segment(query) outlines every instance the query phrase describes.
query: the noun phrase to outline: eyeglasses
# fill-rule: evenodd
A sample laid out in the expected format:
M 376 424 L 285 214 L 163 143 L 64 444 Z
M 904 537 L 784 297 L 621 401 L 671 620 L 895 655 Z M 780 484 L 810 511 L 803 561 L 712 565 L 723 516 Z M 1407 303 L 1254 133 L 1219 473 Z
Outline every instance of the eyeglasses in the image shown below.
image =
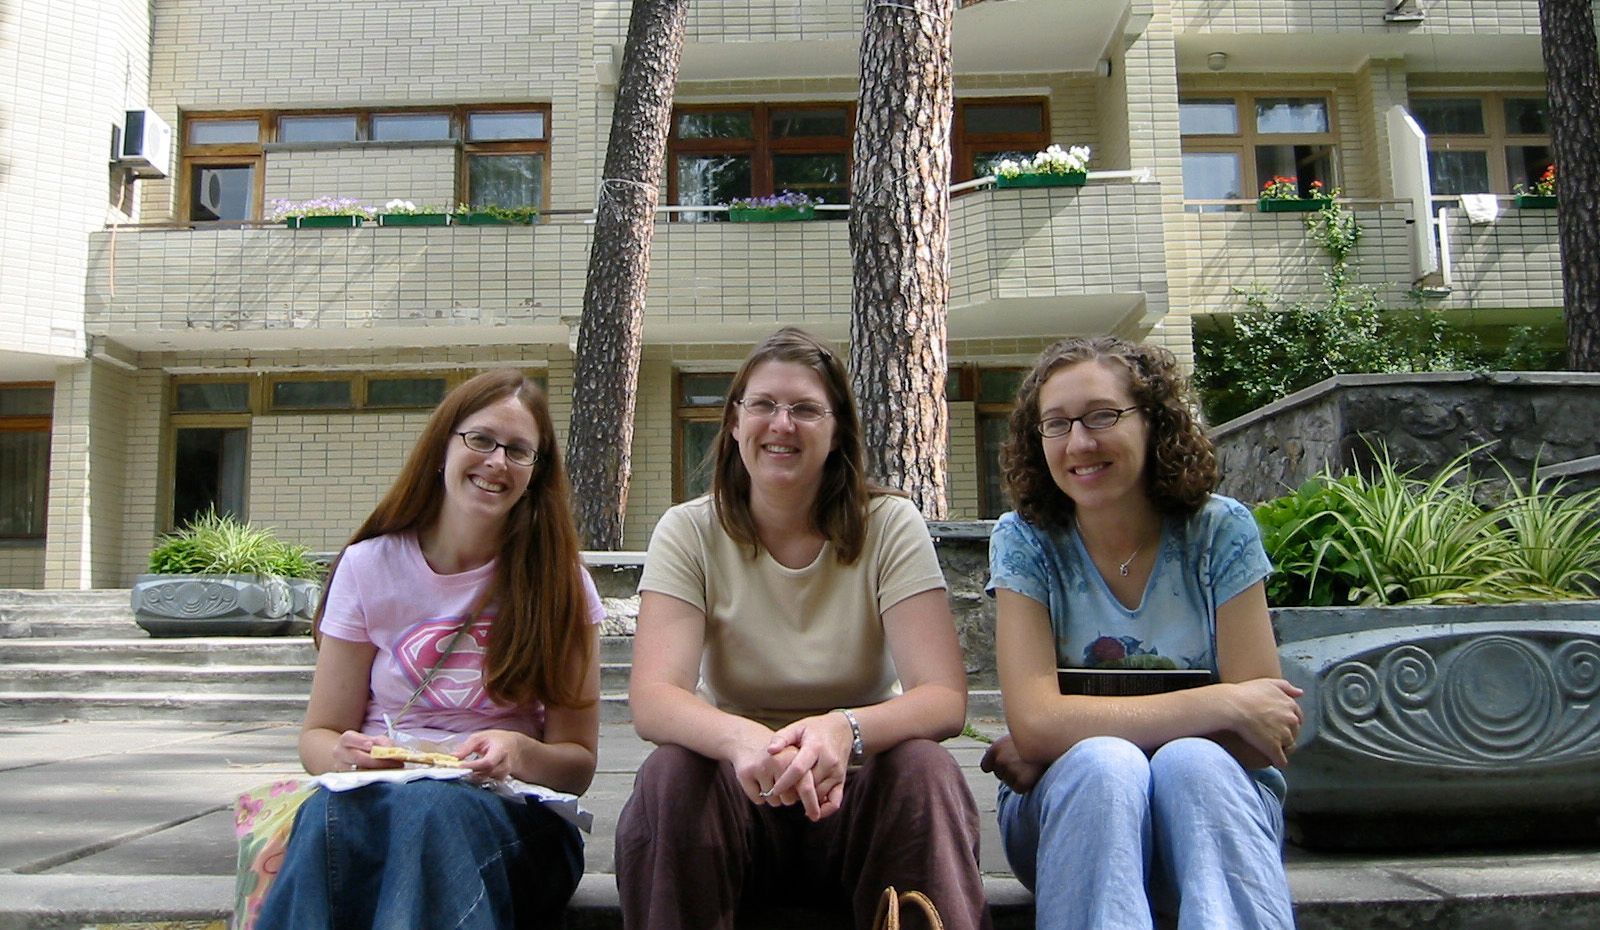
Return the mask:
M 539 456 L 537 450 L 520 445 L 506 444 L 498 441 L 490 435 L 476 431 L 464 431 L 456 433 L 468 449 L 481 454 L 490 455 L 497 449 L 504 449 L 506 461 L 513 464 L 526 467 L 533 466 L 537 461 Z
M 766 399 L 753 399 L 734 402 L 749 414 L 763 419 L 775 417 L 780 410 L 787 411 L 793 421 L 810 423 L 819 421 L 832 413 L 828 408 L 814 402 L 804 401 L 792 404 L 779 403 Z
M 1081 423 L 1088 430 L 1097 431 L 1111 428 L 1130 412 L 1141 409 L 1138 404 L 1123 408 L 1102 408 L 1089 411 L 1079 417 L 1068 417 L 1054 416 L 1043 419 L 1036 428 L 1044 438 L 1058 438 L 1068 435 L 1075 423 Z

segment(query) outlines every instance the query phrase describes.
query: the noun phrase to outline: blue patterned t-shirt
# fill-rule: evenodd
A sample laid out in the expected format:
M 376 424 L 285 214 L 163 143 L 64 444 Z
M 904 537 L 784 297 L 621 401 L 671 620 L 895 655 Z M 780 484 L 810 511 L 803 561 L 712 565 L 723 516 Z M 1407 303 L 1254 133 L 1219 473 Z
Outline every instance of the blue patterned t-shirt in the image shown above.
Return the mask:
M 1043 530 L 1008 511 L 997 523 L 991 535 L 989 595 L 1004 587 L 1047 606 L 1055 640 L 1057 665 L 1063 667 L 1206 669 L 1217 674 L 1216 625 L 1217 608 L 1272 572 L 1251 512 L 1236 500 L 1213 494 L 1196 514 L 1187 518 L 1168 517 L 1164 520 L 1159 552 L 1140 604 L 1131 610 L 1118 601 L 1093 563 L 1075 529 Z

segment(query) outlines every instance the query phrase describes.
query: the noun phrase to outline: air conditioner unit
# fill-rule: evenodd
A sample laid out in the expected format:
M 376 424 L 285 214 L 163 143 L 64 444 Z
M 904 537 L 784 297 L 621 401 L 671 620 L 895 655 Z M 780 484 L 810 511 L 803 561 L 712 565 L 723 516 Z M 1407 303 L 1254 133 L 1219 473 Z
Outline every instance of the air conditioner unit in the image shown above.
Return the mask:
M 152 109 L 126 110 L 122 141 L 117 160 L 119 165 L 129 170 L 136 178 L 162 178 L 168 176 L 172 147 L 172 130 Z

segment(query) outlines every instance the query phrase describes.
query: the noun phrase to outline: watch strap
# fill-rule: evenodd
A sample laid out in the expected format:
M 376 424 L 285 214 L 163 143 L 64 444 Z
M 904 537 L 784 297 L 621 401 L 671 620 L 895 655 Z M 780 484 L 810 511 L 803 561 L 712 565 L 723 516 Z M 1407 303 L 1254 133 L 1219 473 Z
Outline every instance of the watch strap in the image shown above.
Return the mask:
M 863 763 L 865 758 L 865 748 L 858 719 L 852 710 L 845 708 L 840 708 L 836 710 L 845 717 L 849 724 L 852 738 L 851 749 L 849 761 L 849 765 L 859 765 Z

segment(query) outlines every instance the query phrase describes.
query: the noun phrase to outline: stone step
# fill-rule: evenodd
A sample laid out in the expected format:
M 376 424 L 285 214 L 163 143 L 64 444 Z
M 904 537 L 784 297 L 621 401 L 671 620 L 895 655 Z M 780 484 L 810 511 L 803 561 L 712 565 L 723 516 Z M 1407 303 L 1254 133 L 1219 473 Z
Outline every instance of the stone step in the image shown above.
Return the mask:
M 296 696 L 303 702 L 310 696 L 313 666 L 206 665 L 198 666 L 142 664 L 138 665 L 116 665 L 69 663 L 11 663 L 0 668 L 0 693 L 49 691 L 86 694 L 117 693 L 187 694 L 269 693 Z
M 79 638 L 134 638 L 147 636 L 135 623 L 130 604 L 130 592 L 125 589 L 107 589 L 87 591 L 29 591 L 8 589 L 0 591 L 0 638 L 35 637 Z
M 0 693 L 0 721 L 11 723 L 36 723 L 63 719 L 106 720 L 178 719 L 209 722 L 278 720 L 297 721 L 304 717 L 306 696 L 274 693 L 234 693 L 214 694 L 107 692 L 92 694 L 46 690 Z
M 41 638 L 0 640 L 0 676 L 7 664 L 56 662 L 119 665 L 140 665 L 145 664 L 199 666 L 216 665 L 287 666 L 315 666 L 316 652 L 309 637 L 246 637 L 152 638 L 139 639 L 116 638 L 72 640 Z
M 11 589 L 0 589 L 0 610 L 11 608 L 54 604 L 59 605 L 88 606 L 117 605 L 127 608 L 131 602 L 131 589 L 117 588 L 83 589 Z
M 631 663 L 633 648 L 633 635 L 607 635 L 600 637 L 600 663 Z

